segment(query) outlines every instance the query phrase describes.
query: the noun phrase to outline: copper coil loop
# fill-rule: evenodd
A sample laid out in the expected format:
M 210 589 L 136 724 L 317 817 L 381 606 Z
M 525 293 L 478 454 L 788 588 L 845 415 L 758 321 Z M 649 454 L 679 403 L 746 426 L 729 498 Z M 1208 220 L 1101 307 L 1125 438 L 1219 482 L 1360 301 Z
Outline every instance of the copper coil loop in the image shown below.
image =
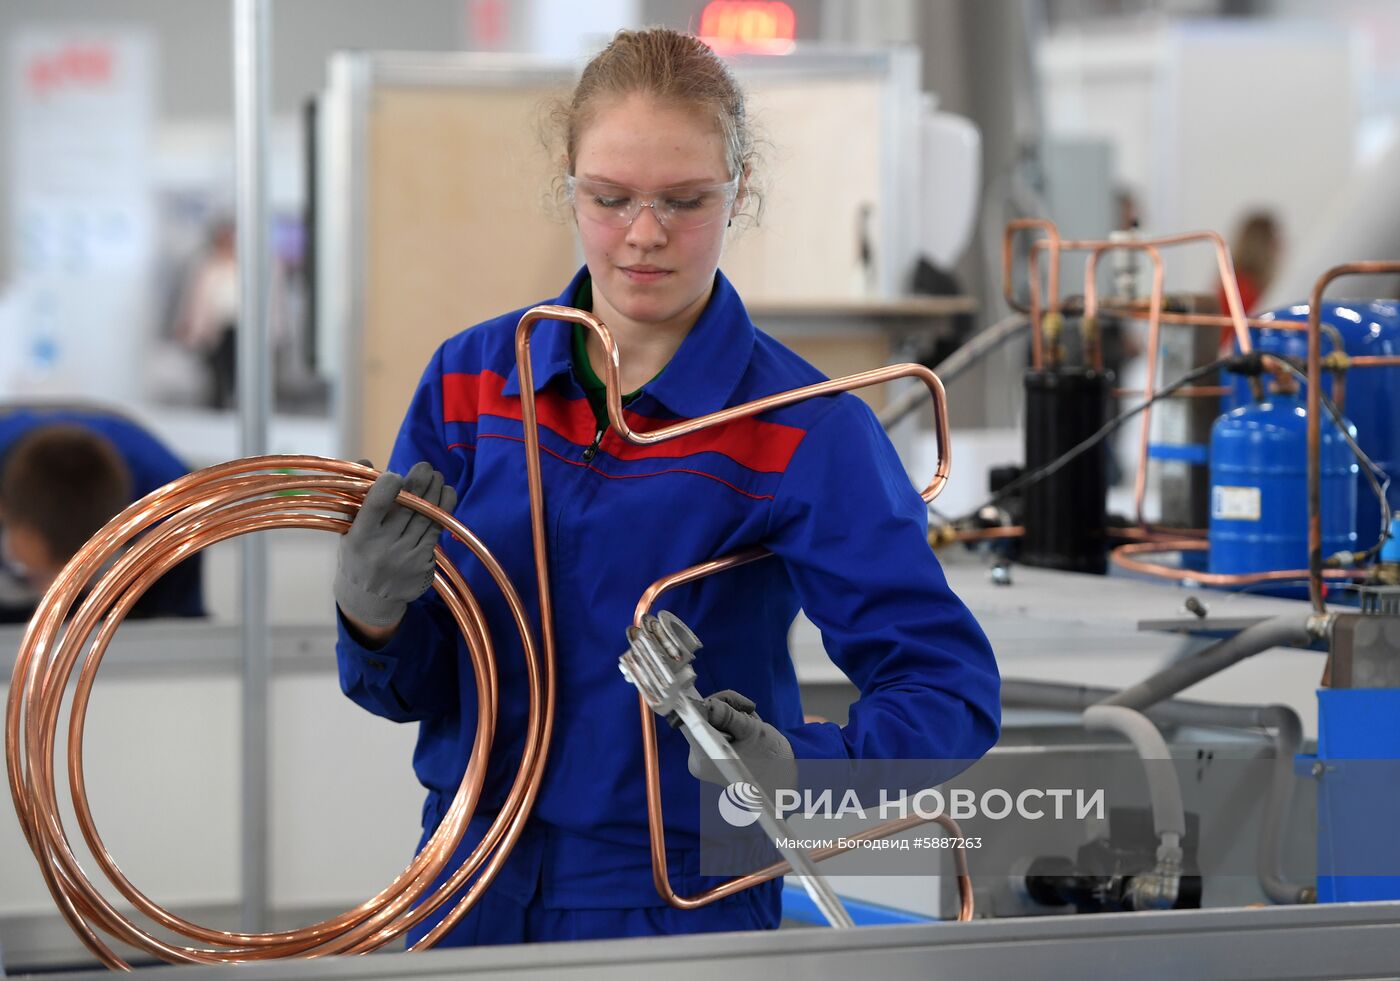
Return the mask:
M 540 614 L 538 641 L 521 598 L 499 562 L 476 536 L 454 516 L 404 491 L 397 501 L 436 522 L 470 550 L 499 588 L 519 631 L 530 696 L 524 753 L 510 792 L 485 837 L 437 889 L 431 889 L 458 847 L 478 804 L 494 739 L 498 705 L 497 655 L 479 601 L 439 546 L 433 583 L 464 639 L 476 679 L 478 724 L 462 782 L 436 832 L 404 871 L 375 896 L 335 917 L 299 929 L 268 933 L 246 933 L 208 928 L 175 915 L 145 894 L 122 872 L 97 830 L 87 796 L 83 753 L 87 712 L 96 676 L 115 632 L 140 596 L 169 569 L 205 548 L 250 532 L 304 527 L 343 535 L 379 472 L 347 461 L 300 455 L 265 456 L 233 461 L 189 474 L 151 493 L 116 516 L 77 552 L 42 599 L 20 646 L 7 700 L 5 752 L 10 788 L 21 827 L 58 909 L 91 952 L 110 969 L 131 969 L 109 943 L 110 939 L 173 963 L 210 964 L 365 953 L 387 944 L 450 903 L 450 908 L 413 949 L 431 948 L 467 914 L 497 875 L 530 817 L 543 776 L 553 723 L 556 681 L 538 430 L 528 337 L 541 320 L 581 323 L 601 336 L 610 361 L 605 367 L 609 414 L 618 433 L 633 443 L 654 443 L 809 398 L 905 377 L 925 382 L 934 398 L 939 456 L 935 476 L 921 494 L 931 501 L 947 480 L 949 469 L 946 403 L 939 380 L 923 365 L 898 365 L 814 385 L 645 433 L 629 430 L 621 405 L 616 347 L 605 325 L 583 310 L 547 305 L 526 312 L 516 334 Z M 700 906 L 789 871 L 784 862 L 732 880 L 695 897 L 677 897 L 667 874 L 654 720 L 640 696 L 654 874 L 659 893 L 679 909 Z M 68 720 L 68 789 L 81 836 L 97 867 L 142 920 L 123 914 L 81 868 L 59 806 L 55 754 L 65 692 L 74 685 Z M 764 557 L 767 551 L 753 549 L 684 570 L 653 584 L 637 607 L 638 619 L 666 589 Z M 960 920 L 972 918 L 972 889 L 963 850 L 954 854 L 961 898 Z M 857 835 L 882 838 L 925 822 L 907 818 Z M 938 821 L 960 838 L 956 823 L 942 816 Z
M 358 464 L 307 456 L 271 456 L 236 461 L 193 473 L 162 488 L 123 511 L 78 552 L 44 598 L 21 644 L 9 693 L 6 722 L 6 756 L 10 785 L 21 826 L 58 908 L 95 956 L 112 969 L 128 967 L 96 931 L 173 963 L 212 963 L 366 952 L 387 943 L 442 906 L 479 870 L 481 875 L 421 946 L 430 946 L 468 910 L 492 880 L 524 827 L 542 778 L 552 689 L 521 600 L 501 566 L 474 534 L 451 515 L 405 492 L 398 501 L 440 523 L 472 551 L 493 577 L 511 609 L 522 640 L 531 700 L 524 758 L 504 807 L 480 846 L 436 892 L 427 893 L 460 842 L 478 801 L 493 738 L 498 703 L 495 652 L 479 603 L 439 548 L 434 583 L 466 641 L 476 675 L 479 721 L 465 776 L 437 832 L 405 871 L 372 899 L 336 917 L 296 930 L 258 935 L 210 929 L 173 915 L 143 893 L 122 872 L 96 829 L 87 797 L 83 753 L 86 714 L 97 672 L 115 631 L 138 598 L 165 572 L 200 549 L 243 534 L 277 528 L 305 528 L 344 533 L 378 472 Z M 119 894 L 157 927 L 198 944 L 185 946 L 142 926 L 116 909 L 81 870 L 58 808 L 54 754 L 63 695 L 83 651 L 68 723 L 68 782 L 79 829 L 95 862 Z

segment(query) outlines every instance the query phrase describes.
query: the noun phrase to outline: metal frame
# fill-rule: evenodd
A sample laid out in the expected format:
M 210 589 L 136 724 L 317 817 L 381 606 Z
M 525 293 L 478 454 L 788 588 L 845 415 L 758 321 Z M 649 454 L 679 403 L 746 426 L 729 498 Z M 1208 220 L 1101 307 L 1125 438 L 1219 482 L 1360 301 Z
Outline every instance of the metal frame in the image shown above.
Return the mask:
M 269 178 L 270 0 L 235 0 L 233 11 L 237 242 L 240 322 L 237 340 L 240 453 L 249 457 L 267 453 L 271 393 L 268 346 L 270 246 Z M 268 558 L 266 538 L 254 535 L 245 537 L 242 543 L 242 820 L 241 824 L 242 926 L 246 932 L 263 932 L 268 918 L 270 869 L 268 818 L 270 744 L 267 588 Z
M 728 981 L 792 977 L 845 981 L 853 977 L 948 979 L 1033 976 L 1044 981 L 1082 981 L 1084 977 L 1130 976 L 1148 981 L 1194 978 L 1285 981 L 1395 976 L 1395 952 L 1400 946 L 1400 903 L 1367 904 L 985 920 L 954 924 L 908 925 L 841 930 L 806 929 L 696 936 L 435 950 L 407 957 L 394 955 L 234 965 L 226 967 L 163 967 L 161 977 L 248 981 L 397 977 L 424 979 L 463 977 L 513 979 L 547 973 L 555 981 L 617 981 L 723 977 Z M 68 975 L 76 981 L 109 977 L 104 971 Z

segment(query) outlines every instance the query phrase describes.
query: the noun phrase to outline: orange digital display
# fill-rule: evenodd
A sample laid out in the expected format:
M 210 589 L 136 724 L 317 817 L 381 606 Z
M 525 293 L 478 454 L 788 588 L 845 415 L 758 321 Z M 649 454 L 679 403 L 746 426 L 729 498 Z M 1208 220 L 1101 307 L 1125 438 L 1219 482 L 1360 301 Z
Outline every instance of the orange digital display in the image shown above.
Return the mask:
M 736 52 L 750 52 L 768 54 L 787 54 L 794 48 L 796 15 L 787 3 L 762 0 L 713 0 L 705 6 L 701 16 L 699 36 L 715 50 L 723 53 Z

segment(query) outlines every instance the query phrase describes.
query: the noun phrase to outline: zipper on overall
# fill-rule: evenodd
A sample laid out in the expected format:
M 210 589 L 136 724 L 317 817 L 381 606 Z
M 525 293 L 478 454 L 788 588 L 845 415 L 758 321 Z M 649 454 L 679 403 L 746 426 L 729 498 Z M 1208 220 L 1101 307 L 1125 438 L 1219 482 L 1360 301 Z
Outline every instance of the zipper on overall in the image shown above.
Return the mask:
M 596 433 L 593 442 L 583 451 L 582 458 L 583 462 L 589 462 L 595 457 L 606 432 L 606 428 L 599 428 Z

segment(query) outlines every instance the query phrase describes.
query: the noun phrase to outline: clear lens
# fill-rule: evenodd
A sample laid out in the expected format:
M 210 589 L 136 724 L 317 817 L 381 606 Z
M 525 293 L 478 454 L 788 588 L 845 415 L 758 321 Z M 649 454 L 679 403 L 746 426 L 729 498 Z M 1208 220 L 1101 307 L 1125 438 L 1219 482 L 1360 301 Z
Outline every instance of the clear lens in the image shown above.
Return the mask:
M 569 195 L 579 217 L 618 229 L 630 226 L 643 207 L 651 207 L 658 221 L 667 229 L 684 230 L 705 226 L 726 217 L 736 195 L 738 182 L 737 177 L 723 184 L 671 188 L 647 192 L 613 184 L 571 177 L 565 179 Z

